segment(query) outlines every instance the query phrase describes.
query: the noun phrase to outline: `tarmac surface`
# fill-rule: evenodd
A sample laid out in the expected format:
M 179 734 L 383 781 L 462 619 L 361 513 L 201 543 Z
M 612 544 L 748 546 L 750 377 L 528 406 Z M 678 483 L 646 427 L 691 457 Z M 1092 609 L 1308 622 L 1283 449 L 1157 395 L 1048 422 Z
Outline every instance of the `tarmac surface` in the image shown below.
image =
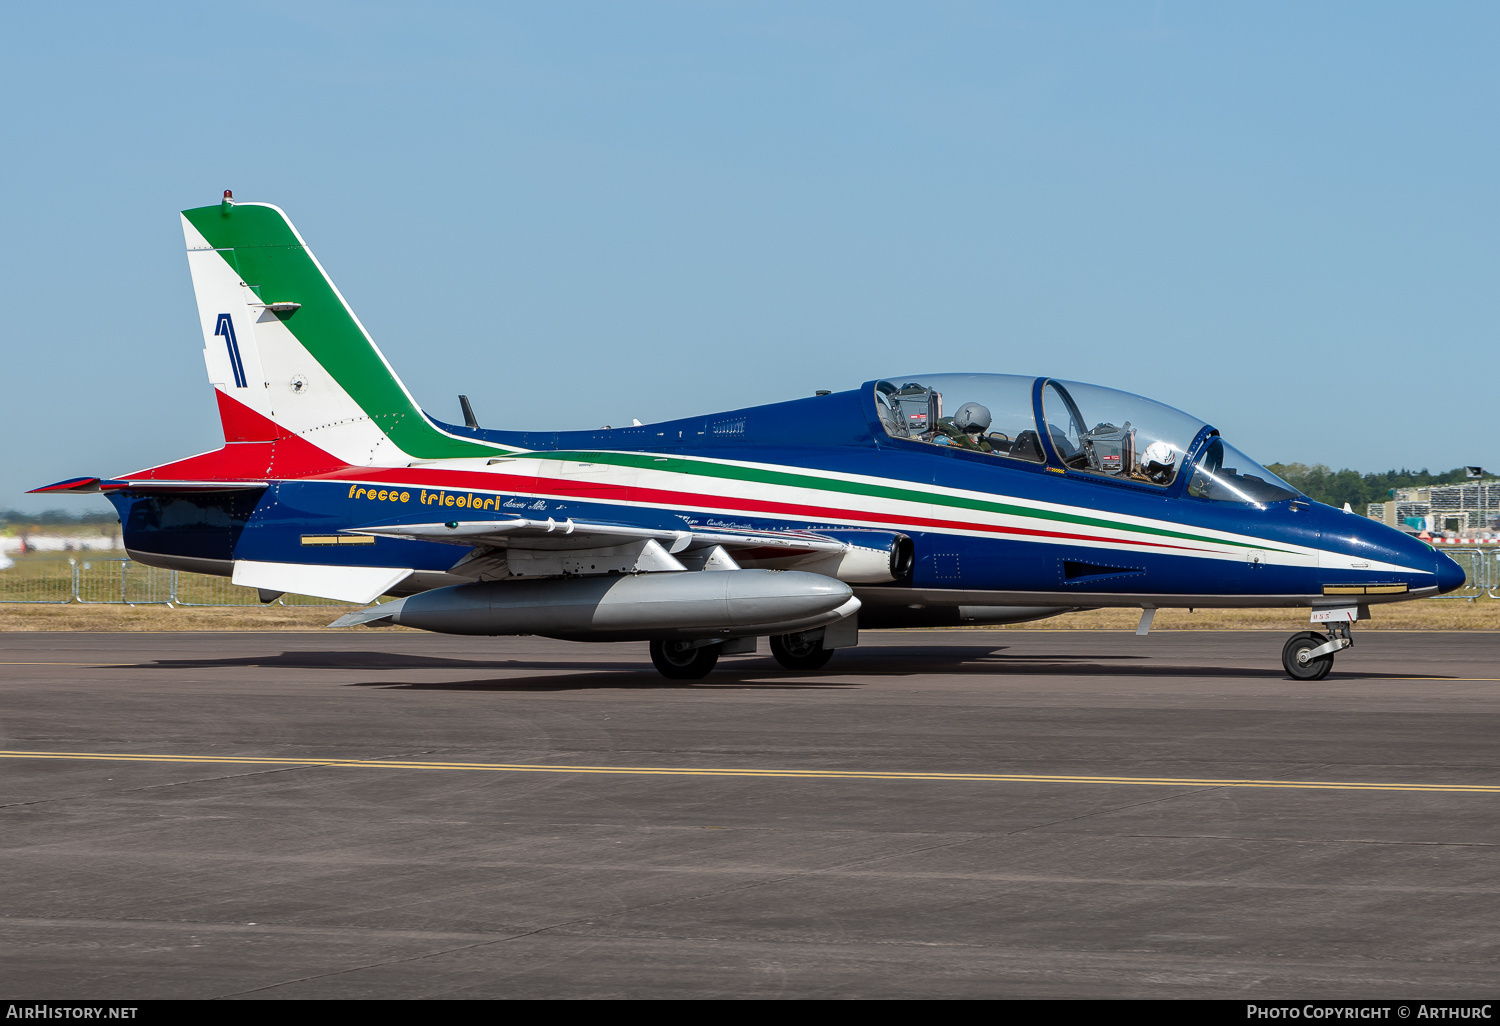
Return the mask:
M 1366 633 L 1316 685 L 1281 677 L 1282 633 L 872 632 L 818 673 L 783 672 L 765 655 L 725 658 L 711 677 L 687 686 L 657 677 L 641 644 L 591 646 L 528 638 L 474 639 L 403 633 L 0 634 L 0 998 L 947 997 L 1495 998 L 1500 992 L 1500 634 Z

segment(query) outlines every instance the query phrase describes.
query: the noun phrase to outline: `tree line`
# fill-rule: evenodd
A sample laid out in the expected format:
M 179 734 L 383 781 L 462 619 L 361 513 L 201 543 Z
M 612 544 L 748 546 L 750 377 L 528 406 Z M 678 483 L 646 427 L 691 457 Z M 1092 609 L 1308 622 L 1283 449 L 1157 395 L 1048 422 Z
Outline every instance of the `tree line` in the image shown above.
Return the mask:
M 119 518 L 111 511 L 91 511 L 75 513 L 63 510 L 51 510 L 38 513 L 26 513 L 13 509 L 0 509 L 0 530 L 11 529 L 34 530 L 44 528 L 66 528 L 89 527 L 105 529 L 119 525 Z
M 1346 502 L 1359 514 L 1364 515 L 1368 503 L 1390 501 L 1393 489 L 1462 483 L 1467 479 L 1466 469 L 1461 467 L 1440 473 L 1404 469 L 1361 474 L 1348 468 L 1335 471 L 1323 464 L 1273 463 L 1267 468 L 1314 500 L 1341 508 Z

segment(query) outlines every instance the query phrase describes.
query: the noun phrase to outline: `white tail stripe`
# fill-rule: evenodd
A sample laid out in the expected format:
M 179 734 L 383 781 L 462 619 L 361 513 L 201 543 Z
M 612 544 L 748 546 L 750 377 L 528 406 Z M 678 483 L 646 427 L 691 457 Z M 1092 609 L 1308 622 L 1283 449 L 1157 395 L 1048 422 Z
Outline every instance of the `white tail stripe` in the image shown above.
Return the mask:
M 204 359 L 210 383 L 236 400 L 295 435 L 302 436 L 344 462 L 358 466 L 402 466 L 411 461 L 303 345 L 274 312 L 266 308 L 249 283 L 242 282 L 223 253 L 215 250 L 184 216 L 183 227 L 204 342 Z

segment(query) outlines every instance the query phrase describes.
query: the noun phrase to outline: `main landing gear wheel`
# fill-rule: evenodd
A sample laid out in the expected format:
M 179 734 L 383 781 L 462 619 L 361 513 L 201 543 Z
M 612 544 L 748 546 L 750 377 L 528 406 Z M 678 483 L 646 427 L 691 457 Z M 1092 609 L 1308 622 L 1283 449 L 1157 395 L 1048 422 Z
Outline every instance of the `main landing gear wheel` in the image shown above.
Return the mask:
M 1315 681 L 1325 678 L 1333 666 L 1334 655 L 1331 653 L 1305 660 L 1303 654 L 1327 643 L 1331 639 L 1319 633 L 1309 631 L 1295 634 L 1285 644 L 1282 655 L 1283 665 L 1288 675 L 1295 680 Z
M 808 639 L 805 635 L 791 634 L 770 637 L 770 645 L 773 656 L 778 663 L 785 668 L 795 670 L 809 670 L 818 669 L 826 665 L 833 655 L 833 650 L 822 648 L 822 638 Z
M 693 642 L 676 640 L 664 641 L 650 641 L 650 653 L 653 664 L 664 677 L 677 680 L 692 680 L 704 677 L 713 670 L 719 657 L 721 645 L 711 644 L 693 648 Z

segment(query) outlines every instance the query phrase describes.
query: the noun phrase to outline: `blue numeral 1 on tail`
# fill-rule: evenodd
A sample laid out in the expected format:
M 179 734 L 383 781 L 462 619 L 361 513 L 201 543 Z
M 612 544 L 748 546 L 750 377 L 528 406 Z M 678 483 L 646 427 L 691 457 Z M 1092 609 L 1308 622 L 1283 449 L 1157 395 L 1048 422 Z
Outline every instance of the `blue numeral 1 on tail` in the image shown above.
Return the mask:
M 218 315 L 216 328 L 214 334 L 225 338 L 236 387 L 241 388 L 247 387 L 247 382 L 233 325 L 231 315 L 227 313 L 222 313 Z

